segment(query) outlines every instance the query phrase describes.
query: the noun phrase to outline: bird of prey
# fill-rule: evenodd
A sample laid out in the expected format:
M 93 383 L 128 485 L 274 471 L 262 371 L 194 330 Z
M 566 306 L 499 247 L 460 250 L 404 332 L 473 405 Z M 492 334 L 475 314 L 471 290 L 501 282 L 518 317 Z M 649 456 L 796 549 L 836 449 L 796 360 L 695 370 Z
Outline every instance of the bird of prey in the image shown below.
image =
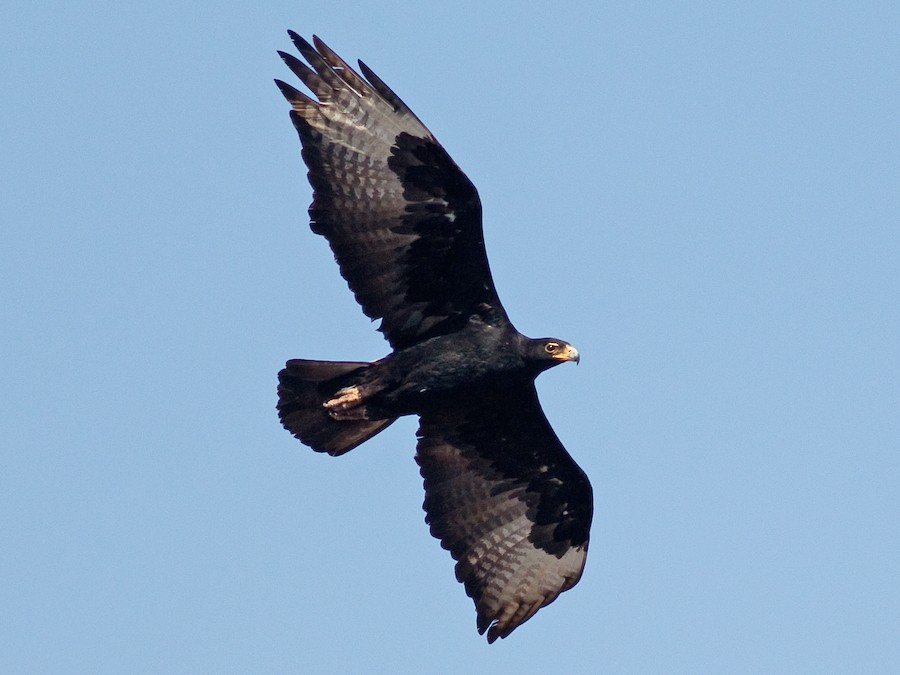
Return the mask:
M 491 643 L 506 636 L 579 580 L 585 564 L 593 506 L 591 484 L 558 439 L 541 409 L 534 379 L 550 367 L 580 359 L 575 347 L 557 338 L 529 339 L 514 329 L 495 291 L 483 240 L 481 203 L 476 189 L 438 141 L 397 95 L 360 60 L 361 76 L 316 36 L 312 45 L 290 30 L 290 37 L 308 65 L 289 53 L 278 53 L 314 97 L 276 79 L 291 107 L 290 116 L 299 135 L 314 197 L 309 210 L 312 231 L 327 238 L 343 276 L 367 316 L 379 322 L 393 352 L 374 362 L 290 360 L 279 374 L 277 411 L 284 427 L 313 450 L 335 456 L 345 454 L 404 415 L 419 415 L 416 457 L 424 482 L 426 523 L 456 561 L 456 576 L 476 605 L 477 628 Z

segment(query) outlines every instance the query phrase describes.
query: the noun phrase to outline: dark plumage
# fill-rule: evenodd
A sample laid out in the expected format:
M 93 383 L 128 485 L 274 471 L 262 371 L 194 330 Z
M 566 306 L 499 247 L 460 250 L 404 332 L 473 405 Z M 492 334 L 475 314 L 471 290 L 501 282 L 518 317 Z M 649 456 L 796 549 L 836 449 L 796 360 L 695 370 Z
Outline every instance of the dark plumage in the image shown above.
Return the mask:
M 566 361 L 578 360 L 578 352 L 565 341 L 551 338 L 529 339 L 516 331 L 496 295 L 483 242 L 480 201 L 476 189 L 433 136 L 400 99 L 361 61 L 362 78 L 316 37 L 313 46 L 291 31 L 290 37 L 311 68 L 290 54 L 278 52 L 317 100 L 280 81 L 275 81 L 292 106 L 291 117 L 300 137 L 314 195 L 310 210 L 312 231 L 327 238 L 342 273 L 368 317 L 377 319 L 394 352 L 374 363 L 291 360 L 279 374 L 278 409 L 281 422 L 294 436 L 317 451 L 341 456 L 405 414 L 420 416 L 416 458 L 424 480 L 426 521 L 457 562 L 456 574 L 476 604 L 478 630 L 491 642 L 508 634 L 581 578 L 592 515 L 592 494 L 589 480 L 564 449 L 543 414 L 533 383 L 538 373 Z

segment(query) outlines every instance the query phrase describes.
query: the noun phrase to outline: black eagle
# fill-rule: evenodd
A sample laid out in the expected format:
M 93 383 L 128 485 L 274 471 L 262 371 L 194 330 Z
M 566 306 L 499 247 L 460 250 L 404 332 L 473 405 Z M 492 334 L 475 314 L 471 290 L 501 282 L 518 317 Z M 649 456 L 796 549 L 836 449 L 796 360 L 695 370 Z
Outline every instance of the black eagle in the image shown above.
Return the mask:
M 420 417 L 416 458 L 424 479 L 426 523 L 456 561 L 456 575 L 476 604 L 478 629 L 491 642 L 503 638 L 579 580 L 585 564 L 592 513 L 592 489 L 587 477 L 562 446 L 542 411 L 533 382 L 539 373 L 566 361 L 579 361 L 578 353 L 569 343 L 553 338 L 529 339 L 514 329 L 494 289 L 483 240 L 481 204 L 475 187 L 412 111 L 360 60 L 363 78 L 315 36 L 313 46 L 291 30 L 289 36 L 309 66 L 288 53 L 278 52 L 290 69 L 314 94 L 317 101 L 278 79 L 276 83 L 292 106 L 290 115 L 300 137 L 314 197 L 309 210 L 312 231 L 327 238 L 342 273 L 366 315 L 376 320 L 394 351 L 375 363 L 290 360 L 279 374 L 278 413 L 285 428 L 315 451 L 341 456 L 388 426 L 399 416 L 413 414 Z

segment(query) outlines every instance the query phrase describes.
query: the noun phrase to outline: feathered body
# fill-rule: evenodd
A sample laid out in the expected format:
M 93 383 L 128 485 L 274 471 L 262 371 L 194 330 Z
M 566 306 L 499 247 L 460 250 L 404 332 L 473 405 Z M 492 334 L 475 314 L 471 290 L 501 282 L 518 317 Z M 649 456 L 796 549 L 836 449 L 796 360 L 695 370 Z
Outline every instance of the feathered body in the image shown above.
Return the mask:
M 494 289 L 483 241 L 480 200 L 474 187 L 426 127 L 369 68 L 360 62 L 365 80 L 317 38 L 314 47 L 292 32 L 291 37 L 311 68 L 286 52 L 280 55 L 316 96 L 315 101 L 284 82 L 276 81 L 291 105 L 291 117 L 300 137 L 314 195 L 310 209 L 311 229 L 327 238 L 345 279 L 368 317 L 377 319 L 394 352 L 373 363 L 290 360 L 279 374 L 279 417 L 286 428 L 316 451 L 341 456 L 386 427 L 399 416 L 414 414 L 420 417 L 416 457 L 424 480 L 426 521 L 457 562 L 456 574 L 476 604 L 478 629 L 491 641 L 505 636 L 578 581 L 584 566 L 593 509 L 590 481 L 564 449 L 543 414 L 533 382 L 539 373 L 562 362 L 578 360 L 578 353 L 569 343 L 553 338 L 531 339 L 520 334 L 509 320 Z

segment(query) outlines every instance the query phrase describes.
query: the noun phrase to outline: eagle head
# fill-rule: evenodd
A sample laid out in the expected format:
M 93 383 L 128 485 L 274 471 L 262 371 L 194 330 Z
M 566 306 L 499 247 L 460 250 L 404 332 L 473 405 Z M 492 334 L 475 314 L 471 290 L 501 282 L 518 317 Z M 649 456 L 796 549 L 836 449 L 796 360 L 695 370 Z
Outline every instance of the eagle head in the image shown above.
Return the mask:
M 580 362 L 579 352 L 570 343 L 554 338 L 529 339 L 526 351 L 526 359 L 540 371 L 553 367 L 567 361 Z

